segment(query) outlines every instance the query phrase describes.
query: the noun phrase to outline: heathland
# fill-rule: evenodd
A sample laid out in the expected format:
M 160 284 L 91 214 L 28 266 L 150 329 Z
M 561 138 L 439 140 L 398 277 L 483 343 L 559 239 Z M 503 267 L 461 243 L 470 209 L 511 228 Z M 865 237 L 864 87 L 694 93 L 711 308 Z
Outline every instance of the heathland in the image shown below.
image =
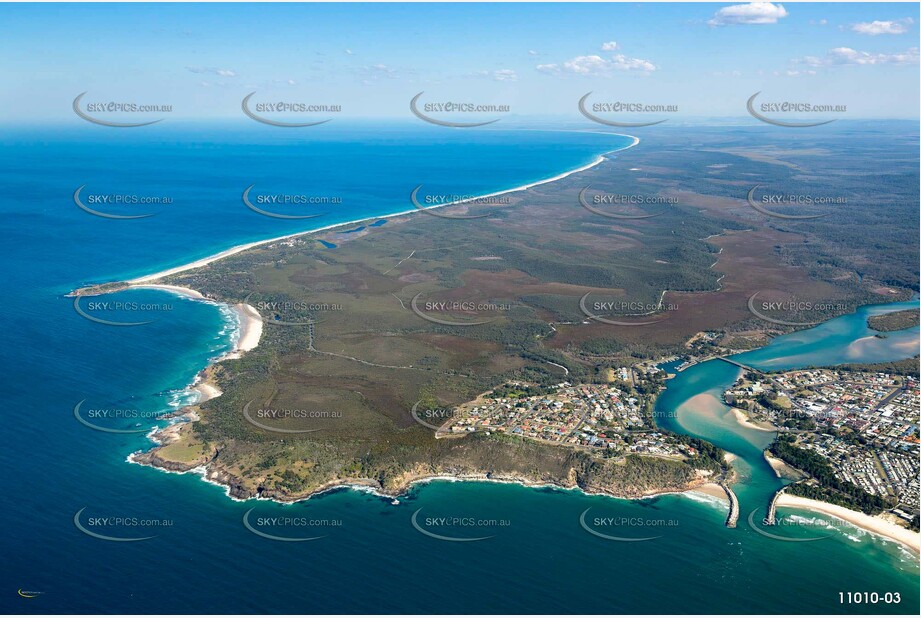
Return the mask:
M 501 203 L 471 203 L 327 230 L 249 248 L 201 266 L 160 277 L 157 282 L 195 289 L 212 300 L 255 307 L 264 323 L 260 344 L 241 357 L 222 361 L 209 376 L 224 394 L 198 405 L 198 418 L 175 433 L 172 443 L 139 456 L 140 461 L 179 470 L 205 466 L 210 479 L 227 485 L 235 496 L 296 500 L 335 485 L 362 484 L 395 495 L 416 480 L 439 476 L 482 477 L 554 484 L 631 497 L 692 488 L 729 474 L 720 454 L 703 446 L 693 456 L 666 458 L 614 451 L 603 454 L 492 432 L 443 439 L 418 419 L 418 409 L 451 411 L 510 381 L 547 389 L 562 383 L 611 383 L 614 370 L 681 354 L 687 341 L 705 333 L 724 349 L 745 349 L 795 327 L 782 322 L 820 322 L 860 305 L 903 298 L 918 287 L 917 195 L 902 194 L 919 180 L 906 142 L 906 164 L 888 161 L 885 171 L 867 169 L 878 136 L 842 131 L 801 139 L 765 132 L 758 146 L 726 129 L 668 130 L 579 173 L 507 196 Z M 780 200 L 772 211 L 824 215 L 814 220 L 793 220 L 767 216 L 750 207 L 745 197 L 757 185 L 760 192 L 812 198 Z M 770 321 L 750 312 L 753 294 L 772 300 Z M 624 388 L 650 404 L 656 391 L 635 380 Z M 124 283 L 80 290 L 89 293 L 118 290 Z

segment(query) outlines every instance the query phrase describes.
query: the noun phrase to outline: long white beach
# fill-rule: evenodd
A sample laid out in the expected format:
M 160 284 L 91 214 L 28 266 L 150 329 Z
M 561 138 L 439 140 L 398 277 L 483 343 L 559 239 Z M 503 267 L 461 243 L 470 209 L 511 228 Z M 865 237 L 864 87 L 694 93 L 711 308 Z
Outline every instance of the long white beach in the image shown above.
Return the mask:
M 916 554 L 921 553 L 921 534 L 917 533 L 877 516 L 872 516 L 840 506 L 820 501 L 783 493 L 778 499 L 777 503 L 778 507 L 793 507 L 822 513 L 847 522 L 863 530 L 899 543 L 908 548 Z
M 235 246 L 210 256 L 179 266 L 129 280 L 125 283 L 135 286 L 155 282 L 163 278 L 193 269 L 202 267 L 219 260 L 256 247 L 311 234 L 322 232 L 341 227 L 356 225 L 370 221 L 400 217 L 420 212 L 416 208 L 386 215 L 367 217 L 351 221 L 332 224 L 326 226 Z M 602 163 L 607 155 L 622 152 L 639 144 L 640 138 L 623 134 L 612 134 L 632 138 L 632 143 L 622 148 L 606 152 L 600 155 L 590 163 L 575 169 L 544 179 L 509 189 L 429 207 L 428 209 L 444 208 L 482 199 L 490 198 L 523 191 L 538 186 L 554 182 L 575 174 L 592 168 Z

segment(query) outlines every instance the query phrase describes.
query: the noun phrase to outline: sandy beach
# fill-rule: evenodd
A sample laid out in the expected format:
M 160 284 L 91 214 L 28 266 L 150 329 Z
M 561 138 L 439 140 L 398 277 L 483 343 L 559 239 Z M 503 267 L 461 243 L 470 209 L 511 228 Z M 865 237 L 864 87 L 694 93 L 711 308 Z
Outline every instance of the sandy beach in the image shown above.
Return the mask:
M 257 347 L 261 338 L 263 327 L 263 321 L 257 310 L 249 304 L 240 303 L 233 306 L 239 317 L 240 321 L 240 333 L 234 350 L 224 358 L 239 358 L 244 353 Z
M 199 394 L 199 398 L 195 405 L 199 405 L 209 400 L 220 396 L 222 392 L 218 387 L 214 379 L 214 370 L 213 365 L 210 365 L 197 374 L 190 388 Z
M 172 414 L 183 416 L 179 421 L 166 426 L 156 428 L 147 435 L 158 447 L 176 442 L 187 426 L 201 419 L 196 410 L 198 406 L 207 401 L 219 397 L 223 394 L 215 381 L 216 365 L 223 360 L 240 358 L 244 353 L 257 347 L 261 336 L 263 324 L 261 317 L 255 308 L 247 304 L 241 303 L 231 306 L 240 318 L 240 330 L 233 350 L 218 358 L 197 374 L 189 388 L 200 395 L 194 405 L 187 406 Z M 144 285 L 139 287 L 159 289 L 178 294 L 187 295 L 197 299 L 204 299 L 202 295 L 194 290 L 177 286 L 161 285 Z M 152 451 L 142 451 L 130 454 L 127 460 L 132 463 L 152 464 L 139 462 L 138 457 Z M 177 472 L 158 466 L 153 466 L 172 472 Z
M 838 518 L 866 531 L 900 543 L 916 553 L 921 553 L 921 534 L 909 530 L 885 518 L 881 515 L 873 516 L 836 505 L 783 493 L 777 501 L 778 507 L 794 507 L 818 512 Z
M 773 456 L 768 450 L 764 450 L 764 458 L 772 468 L 778 478 L 782 478 L 794 481 L 800 480 L 808 476 L 782 460 Z
M 396 213 L 333 224 L 327 226 L 236 246 L 207 257 L 179 266 L 126 281 L 131 288 L 158 289 L 198 299 L 209 300 L 199 292 L 191 288 L 156 282 L 166 277 L 198 268 L 253 248 L 298 237 L 383 219 L 389 219 L 418 213 L 417 208 Z M 246 352 L 256 348 L 260 340 L 264 323 L 258 311 L 249 304 L 241 303 L 232 306 L 240 318 L 240 332 L 234 349 L 216 361 L 239 358 Z M 631 144 L 621 149 L 607 152 L 585 165 L 545 179 L 506 190 L 438 205 L 430 208 L 442 208 L 459 205 L 479 199 L 488 198 L 524 191 L 533 187 L 557 181 L 601 164 L 608 155 L 636 146 L 641 141 L 635 136 L 625 136 L 633 138 Z M 518 478 L 501 479 L 483 474 L 455 476 L 445 475 L 427 476 L 411 480 L 406 486 L 438 480 L 474 480 L 521 484 L 526 486 L 570 488 Z M 199 374 L 193 388 L 202 394 L 198 404 L 223 394 L 211 380 L 211 365 Z M 676 493 L 695 493 L 726 502 L 728 498 L 724 489 L 719 484 L 710 482 L 685 491 L 657 493 L 643 498 Z M 393 496 L 362 482 L 337 481 L 310 495 L 341 487 L 354 487 L 388 497 Z M 189 470 L 201 474 L 207 481 L 223 486 L 222 482 L 215 480 L 214 473 L 205 466 Z M 163 433 L 170 438 L 174 438 L 186 423 L 178 423 L 156 433 Z M 727 462 L 731 463 L 735 456 L 727 453 Z M 592 491 L 579 490 L 588 495 L 595 495 Z M 132 456 L 128 460 L 138 463 Z M 604 491 L 596 495 L 609 495 Z M 196 415 L 189 420 L 198 420 Z M 628 499 L 643 499 L 636 496 Z
M 205 383 L 194 385 L 193 389 L 199 393 L 201 398 L 198 402 L 199 404 L 211 399 L 213 399 L 221 395 L 222 391 L 213 384 Z
M 146 289 L 157 289 L 171 292 L 197 299 L 204 299 L 205 297 L 199 292 L 191 288 L 173 285 L 161 284 L 142 284 L 140 285 L 132 285 L 133 288 Z
M 369 217 L 346 222 L 337 223 L 322 227 L 236 246 L 193 262 L 129 280 L 125 282 L 135 287 L 155 282 L 165 277 L 205 266 L 216 261 L 256 247 L 311 234 L 319 233 L 341 227 L 350 226 L 383 219 L 389 219 L 418 213 L 417 208 L 386 215 Z M 509 189 L 429 207 L 426 209 L 444 208 L 483 199 L 524 191 L 537 186 L 554 182 L 575 174 L 592 168 L 602 163 L 607 155 L 624 151 L 637 145 L 641 140 L 633 135 L 613 134 L 629 137 L 633 140 L 631 144 L 623 148 L 607 152 L 599 156 L 590 163 L 578 168 L 548 178 Z M 177 286 L 162 286 L 166 287 L 179 287 Z
M 740 425 L 750 429 L 769 432 L 776 432 L 777 428 L 768 422 L 760 423 L 750 420 L 749 416 L 742 410 L 733 407 L 731 410 Z
M 243 352 L 249 351 L 257 347 L 261 337 L 263 325 L 262 318 L 256 309 L 250 305 L 241 303 L 231 306 L 240 318 L 240 332 L 234 349 L 222 358 L 239 358 Z M 208 300 L 199 292 L 191 288 L 173 285 L 163 284 L 143 283 L 145 284 L 133 284 L 131 288 L 146 289 L 156 289 L 166 291 L 200 300 Z
M 688 493 L 694 492 L 716 498 L 728 503 L 728 497 L 724 489 L 717 483 L 710 482 L 688 491 Z

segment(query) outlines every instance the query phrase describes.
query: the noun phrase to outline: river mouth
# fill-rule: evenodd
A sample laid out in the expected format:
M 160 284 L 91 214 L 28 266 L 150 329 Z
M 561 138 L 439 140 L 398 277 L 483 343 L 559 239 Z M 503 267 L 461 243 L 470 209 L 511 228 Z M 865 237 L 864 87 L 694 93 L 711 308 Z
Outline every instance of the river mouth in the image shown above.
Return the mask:
M 751 529 L 747 514 L 753 513 L 753 521 L 759 522 L 766 516 L 768 507 L 775 493 L 790 481 L 778 476 L 762 454 L 774 441 L 777 433 L 742 424 L 722 398 L 722 393 L 735 382 L 744 370 L 736 365 L 717 358 L 674 373 L 656 404 L 660 427 L 668 430 L 704 439 L 734 455 L 732 465 L 737 475 L 731 485 L 740 503 L 740 527 Z M 869 316 L 917 308 L 917 298 L 908 301 L 860 307 L 855 313 L 841 316 L 812 328 L 777 337 L 764 347 L 729 357 L 734 361 L 759 370 L 791 370 L 814 366 L 830 366 L 848 363 L 872 363 L 902 360 L 917 355 L 920 330 L 918 326 L 889 333 L 881 339 L 866 325 Z M 676 371 L 676 362 L 661 366 L 668 372 Z

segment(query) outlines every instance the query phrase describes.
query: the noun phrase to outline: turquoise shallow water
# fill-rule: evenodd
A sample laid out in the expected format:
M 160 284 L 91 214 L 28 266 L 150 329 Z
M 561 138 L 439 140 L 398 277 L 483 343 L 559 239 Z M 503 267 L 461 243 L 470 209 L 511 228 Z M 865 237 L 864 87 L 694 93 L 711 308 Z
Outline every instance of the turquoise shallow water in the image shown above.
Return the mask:
M 824 540 L 812 542 L 783 542 L 754 534 L 747 519 L 754 510 L 756 526 L 764 516 L 771 497 L 783 484 L 762 456 L 763 450 L 773 441 L 774 433 L 741 427 L 720 396 L 740 375 L 741 368 L 720 360 L 713 360 L 689 368 L 667 382 L 668 387 L 657 403 L 662 425 L 673 430 L 705 438 L 738 457 L 733 464 L 740 476 L 733 488 L 740 502 L 739 534 L 743 536 L 749 550 L 779 559 L 786 555 L 801 573 L 822 573 L 829 582 L 842 586 L 844 581 L 832 564 L 858 564 L 866 579 L 863 584 L 867 590 L 892 591 L 904 588 L 917 605 L 918 560 L 893 544 L 859 531 L 850 525 L 786 527 L 783 531 L 770 530 L 792 538 L 813 538 L 829 535 Z M 886 339 L 874 338 L 866 323 L 867 316 L 918 307 L 917 299 L 911 301 L 862 307 L 852 314 L 842 316 L 813 328 L 775 338 L 768 346 L 731 357 L 736 361 L 763 370 L 833 365 L 854 362 L 873 362 L 906 358 L 917 353 L 919 331 L 917 327 L 889 334 Z M 866 570 L 871 560 L 893 561 L 898 574 Z M 778 515 L 797 514 L 809 518 L 816 515 L 799 509 L 779 508 Z M 822 555 L 824 567 L 808 559 Z M 827 605 L 825 611 L 834 611 Z
M 112 300 L 160 305 L 142 314 L 153 323 L 137 328 L 108 327 L 79 317 L 63 294 L 82 283 L 135 275 L 186 262 L 242 242 L 295 231 L 297 226 L 248 213 L 240 203 L 240 191 L 252 182 L 281 191 L 308 190 L 350 197 L 340 221 L 404 210 L 408 190 L 422 178 L 439 191 L 482 193 L 534 181 L 589 162 L 599 153 L 625 145 L 625 138 L 555 133 L 476 133 L 352 129 L 339 133 L 317 133 L 304 142 L 263 130 L 126 134 L 90 132 L 85 127 L 46 135 L 0 134 L 0 178 L 7 190 L 0 206 L 7 253 L 3 269 L 8 288 L 7 342 L 1 359 L 8 392 L 0 462 L 6 474 L 1 607 L 6 612 L 395 612 L 697 612 L 840 611 L 839 590 L 902 591 L 900 607 L 848 607 L 847 611 L 901 611 L 918 606 L 917 568 L 899 548 L 850 530 L 820 543 L 776 543 L 745 528 L 724 529 L 725 506 L 701 497 L 667 496 L 638 502 L 498 484 L 436 482 L 419 487 L 397 505 L 365 493 L 340 490 L 297 505 L 233 501 L 195 475 L 175 475 L 125 463 L 127 454 L 150 445 L 144 434 L 110 434 L 87 429 L 72 418 L 75 402 L 156 412 L 182 403 L 188 382 L 213 357 L 228 349 L 234 323 L 219 307 L 149 290 L 113 294 Z M 672 380 L 661 405 L 678 411 L 678 424 L 708 437 L 742 457 L 754 494 L 739 486 L 741 500 L 755 505 L 771 483 L 757 465 L 765 435 L 747 435 L 718 417 L 699 416 L 687 398 L 734 380 L 734 366 L 707 363 Z M 70 198 L 75 187 L 82 185 L 175 197 L 174 206 L 149 219 L 131 222 L 99 219 L 78 211 Z M 82 534 L 73 523 L 81 508 L 80 524 L 113 536 L 153 536 L 141 542 L 104 541 Z M 242 520 L 248 511 L 255 529 L 283 536 L 323 538 L 300 542 L 271 541 L 247 530 Z M 107 518 L 152 519 L 171 525 L 93 524 Z M 658 537 L 647 541 L 613 541 L 593 535 L 580 524 L 582 514 L 590 530 L 628 538 Z M 128 418 L 111 425 L 120 429 L 146 428 L 149 423 Z M 422 531 L 458 538 L 491 537 L 478 541 L 443 541 Z M 15 594 L 18 589 L 42 593 L 27 600 Z M 129 319 L 136 313 L 115 312 L 108 317 Z

